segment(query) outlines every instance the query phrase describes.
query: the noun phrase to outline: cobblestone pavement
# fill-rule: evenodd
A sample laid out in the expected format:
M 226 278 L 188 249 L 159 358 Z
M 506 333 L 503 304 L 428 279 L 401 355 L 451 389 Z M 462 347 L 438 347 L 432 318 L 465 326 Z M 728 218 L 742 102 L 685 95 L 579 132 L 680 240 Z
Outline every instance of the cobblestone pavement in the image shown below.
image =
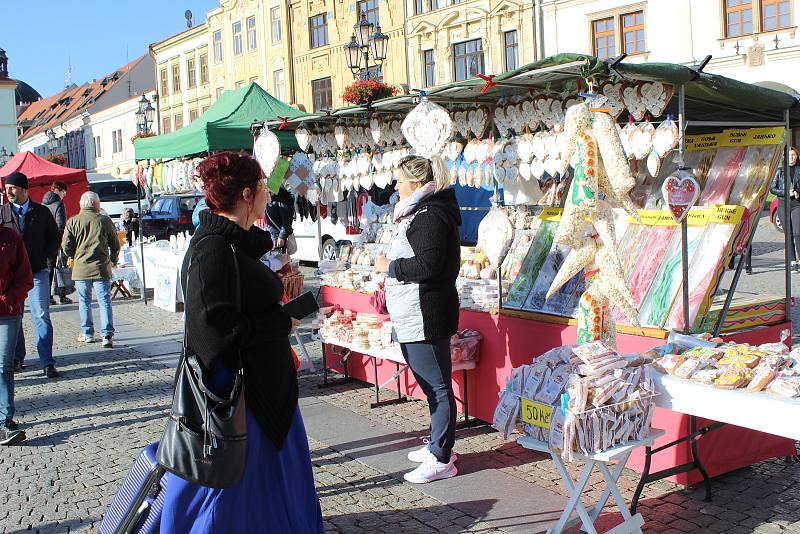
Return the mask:
M 30 438 L 23 446 L 0 448 L 0 485 L 6 494 L 0 509 L 0 532 L 93 532 L 136 453 L 146 444 L 158 438 L 168 406 L 176 339 L 180 338 L 181 316 L 133 301 L 114 303 L 118 328 L 126 332 L 114 350 L 103 350 L 98 346 L 77 343 L 78 322 L 77 305 L 53 308 L 59 367 L 64 376 L 52 382 L 44 378 L 35 361 L 29 358 L 27 370 L 17 376 L 18 419 Z M 646 520 L 645 532 L 800 532 L 800 465 L 776 458 L 714 479 L 714 503 L 702 502 L 702 492 L 661 481 L 647 486 L 639 508 Z M 381 472 L 350 455 L 310 438 L 315 477 L 328 532 L 494 532 L 484 521 L 403 482 L 396 474 Z M 567 495 L 550 460 L 503 440 L 487 426 L 459 431 L 456 449 L 463 459 L 468 458 L 471 471 L 495 469 L 529 483 Z M 320 374 L 301 375 L 301 393 L 400 432 L 421 433 L 427 426 L 427 405 L 419 401 L 370 409 L 372 390 L 357 382 L 319 390 Z M 774 270 L 781 251 L 773 245 L 779 241 L 767 231 L 756 249 L 754 276 L 743 278 L 743 289 L 750 291 L 775 290 L 780 273 Z M 638 478 L 635 473 L 625 470 L 620 485 L 629 501 Z M 621 520 L 610 508 L 599 523 L 606 530 Z M 591 479 L 589 497 L 596 497 L 603 490 L 602 480 L 595 476 Z M 27 340 L 34 339 L 26 319 Z M 312 353 L 319 365 L 319 347 Z M 574 465 L 569 467 L 574 476 L 580 465 Z

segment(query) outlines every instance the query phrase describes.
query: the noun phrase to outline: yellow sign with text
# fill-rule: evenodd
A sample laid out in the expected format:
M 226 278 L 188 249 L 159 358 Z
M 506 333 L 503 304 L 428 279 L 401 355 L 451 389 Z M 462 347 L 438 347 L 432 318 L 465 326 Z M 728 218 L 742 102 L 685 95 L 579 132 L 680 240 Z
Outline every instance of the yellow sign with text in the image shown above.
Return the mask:
M 771 128 L 757 128 L 746 130 L 748 136 L 745 144 L 748 146 L 755 145 L 774 145 L 781 144 L 783 141 L 785 133 L 785 129 L 781 127 L 773 127 Z
M 554 208 L 545 208 L 541 213 L 539 218 L 543 221 L 560 221 L 562 215 L 563 209 L 561 208 Z
M 643 225 L 651 226 L 675 226 L 676 223 L 671 213 L 666 210 L 637 210 Z M 708 223 L 711 217 L 710 211 L 705 208 L 691 208 L 687 216 L 687 224 L 691 226 L 702 226 Z M 629 224 L 637 223 L 631 216 L 628 219 Z
M 782 143 L 785 135 L 785 129 L 781 127 L 766 127 L 764 128 L 740 129 L 729 129 L 717 134 L 706 134 L 686 136 L 685 139 L 687 151 L 714 149 L 721 147 L 728 147 L 762 145 L 776 145 Z
M 719 148 L 722 135 L 723 134 L 719 133 L 717 134 L 708 134 L 685 136 L 686 150 L 691 151 L 713 149 Z
M 521 398 L 520 416 L 523 422 L 549 430 L 553 411 L 553 406 Z
M 741 220 L 744 212 L 744 208 L 740 206 L 730 205 L 721 205 L 715 207 L 710 215 L 709 222 L 715 223 L 738 224 Z

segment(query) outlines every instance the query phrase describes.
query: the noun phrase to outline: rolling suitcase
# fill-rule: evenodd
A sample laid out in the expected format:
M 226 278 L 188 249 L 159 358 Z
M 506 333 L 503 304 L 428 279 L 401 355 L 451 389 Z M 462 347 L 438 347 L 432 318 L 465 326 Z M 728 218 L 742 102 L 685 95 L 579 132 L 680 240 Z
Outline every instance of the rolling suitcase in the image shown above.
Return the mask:
M 100 523 L 99 530 L 100 534 L 151 534 L 158 533 L 162 508 L 165 496 L 167 479 L 164 475 L 165 471 L 156 461 L 157 442 L 147 446 L 139 453 Z

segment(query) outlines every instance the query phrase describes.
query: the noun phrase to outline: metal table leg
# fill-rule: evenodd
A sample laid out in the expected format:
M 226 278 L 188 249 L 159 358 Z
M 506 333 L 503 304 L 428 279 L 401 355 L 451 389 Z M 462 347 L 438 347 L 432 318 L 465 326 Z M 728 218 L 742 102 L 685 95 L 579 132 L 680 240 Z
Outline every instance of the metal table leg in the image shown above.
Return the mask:
M 631 504 L 631 513 L 635 514 L 638 506 L 638 502 L 645 485 L 652 482 L 664 479 L 668 477 L 697 469 L 703 478 L 703 482 L 706 491 L 705 502 L 710 502 L 712 499 L 711 482 L 706 470 L 699 456 L 697 442 L 697 438 L 725 425 L 721 422 L 716 422 L 698 429 L 696 416 L 690 416 L 690 434 L 674 441 L 656 448 L 646 447 L 645 452 L 645 462 L 643 471 Z M 675 446 L 689 440 L 691 459 L 687 463 L 654 473 L 650 473 L 652 455 Z
M 371 409 L 382 406 L 407 402 L 408 399 L 402 394 L 401 390 L 400 375 L 409 366 L 405 365 L 401 366 L 399 362 L 395 362 L 396 370 L 394 374 L 386 381 L 382 384 L 378 384 L 377 370 L 375 365 L 376 359 L 373 357 L 375 387 L 376 401 L 370 404 Z M 398 398 L 386 400 L 381 401 L 379 397 L 379 389 L 388 385 L 391 381 L 396 381 L 396 385 L 398 389 Z

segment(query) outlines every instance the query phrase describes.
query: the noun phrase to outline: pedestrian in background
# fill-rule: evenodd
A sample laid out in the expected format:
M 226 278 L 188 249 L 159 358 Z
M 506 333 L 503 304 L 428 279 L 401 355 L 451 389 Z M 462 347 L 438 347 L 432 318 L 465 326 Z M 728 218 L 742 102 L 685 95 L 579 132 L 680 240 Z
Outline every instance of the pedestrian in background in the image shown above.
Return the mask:
M 125 233 L 126 239 L 128 246 L 133 246 L 133 238 L 134 234 L 139 236 L 140 228 L 139 219 L 133 209 L 129 208 L 124 208 L 121 213 L 121 221 L 122 227 Z
M 790 217 L 789 221 L 783 221 L 785 210 L 785 186 L 784 165 L 780 166 L 770 186 L 770 192 L 779 198 L 779 215 L 783 224 L 783 232 L 789 232 L 792 237 L 792 245 L 789 251 L 792 271 L 800 272 L 800 263 L 798 256 L 800 252 L 800 168 L 798 168 L 798 149 L 791 146 L 789 153 L 789 197 Z
M 376 259 L 375 271 L 389 273 L 385 284 L 386 304 L 392 321 L 394 338 L 400 343 L 402 353 L 414 376 L 427 398 L 431 418 L 430 435 L 427 445 L 408 454 L 408 459 L 421 465 L 403 477 L 411 483 L 424 483 L 455 476 L 458 472 L 455 465 L 456 455 L 452 450 L 455 442 L 456 408 L 451 376 L 452 370 L 450 339 L 457 331 L 459 316 L 459 300 L 455 282 L 460 268 L 460 209 L 444 163 L 438 156 L 430 159 L 418 156 L 409 156 L 399 161 L 396 187 L 401 200 L 394 207 L 393 220 L 397 225 L 386 257 Z
M 78 294 L 82 333 L 78 340 L 87 343 L 95 342 L 94 327 L 91 306 L 93 288 L 97 295 L 101 320 L 101 328 L 103 347 L 112 349 L 114 332 L 111 296 L 112 267 L 117 263 L 120 249 L 120 245 L 115 225 L 108 216 L 101 214 L 99 197 L 95 192 L 84 192 L 80 199 L 80 213 L 68 219 L 62 243 L 62 249 L 65 255 L 73 260 L 73 277 Z
M 67 220 L 65 208 L 63 201 L 67 193 L 67 185 L 61 181 L 55 181 L 51 186 L 51 190 L 45 194 L 42 200 L 42 204 L 48 208 L 54 216 L 59 232 L 59 244 L 63 235 Z M 50 270 L 51 296 L 50 305 L 56 305 L 55 297 L 58 296 L 60 304 L 71 304 L 72 302 L 58 285 L 58 279 L 55 275 L 57 265 L 65 266 L 66 264 L 59 251 L 54 258 L 49 261 L 48 266 Z
M 13 418 L 15 414 L 14 393 L 14 358 L 17 340 L 22 322 L 22 312 L 28 291 L 34 287 L 33 277 L 25 246 L 19 235 L 9 228 L 0 227 L 0 445 L 11 445 L 23 441 L 26 437 L 24 432 L 20 430 Z
M 297 249 L 296 239 L 293 233 L 294 203 L 292 196 L 285 188 L 281 186 L 278 193 L 271 196 L 266 208 L 265 213 L 268 231 L 271 235 L 275 250 L 281 252 L 291 255 L 295 253 Z
M 324 531 L 322 516 L 315 488 L 308 443 L 298 404 L 298 384 L 289 336 L 296 323 L 279 303 L 284 290 L 277 276 L 258 260 L 273 247 L 270 234 L 252 225 L 265 211 L 268 195 L 258 163 L 248 155 L 224 152 L 208 157 L 198 168 L 204 183 L 209 209 L 199 212 L 200 224 L 186 253 L 181 274 L 185 298 L 186 322 L 186 351 L 195 354 L 203 366 L 206 383 L 217 395 L 228 395 L 241 364 L 244 370 L 244 387 L 242 391 L 246 401 L 247 433 L 246 466 L 241 480 L 234 486 L 222 489 L 202 486 L 169 473 L 160 526 L 161 532 L 202 532 L 206 534 L 237 532 L 320 534 Z
M 29 186 L 27 176 L 20 172 L 13 172 L 5 178 L 5 191 L 9 201 L 0 208 L 0 225 L 14 230 L 22 236 L 33 274 L 34 286 L 28 293 L 28 301 L 33 324 L 36 334 L 37 353 L 45 375 L 49 378 L 55 378 L 59 376 L 52 353 L 53 347 L 53 329 L 49 310 L 51 293 L 48 261 L 56 255 L 60 245 L 58 228 L 52 214 L 48 208 L 30 199 L 28 192 Z M 24 366 L 26 351 L 23 329 L 21 324 L 15 352 L 15 370 L 21 370 Z

